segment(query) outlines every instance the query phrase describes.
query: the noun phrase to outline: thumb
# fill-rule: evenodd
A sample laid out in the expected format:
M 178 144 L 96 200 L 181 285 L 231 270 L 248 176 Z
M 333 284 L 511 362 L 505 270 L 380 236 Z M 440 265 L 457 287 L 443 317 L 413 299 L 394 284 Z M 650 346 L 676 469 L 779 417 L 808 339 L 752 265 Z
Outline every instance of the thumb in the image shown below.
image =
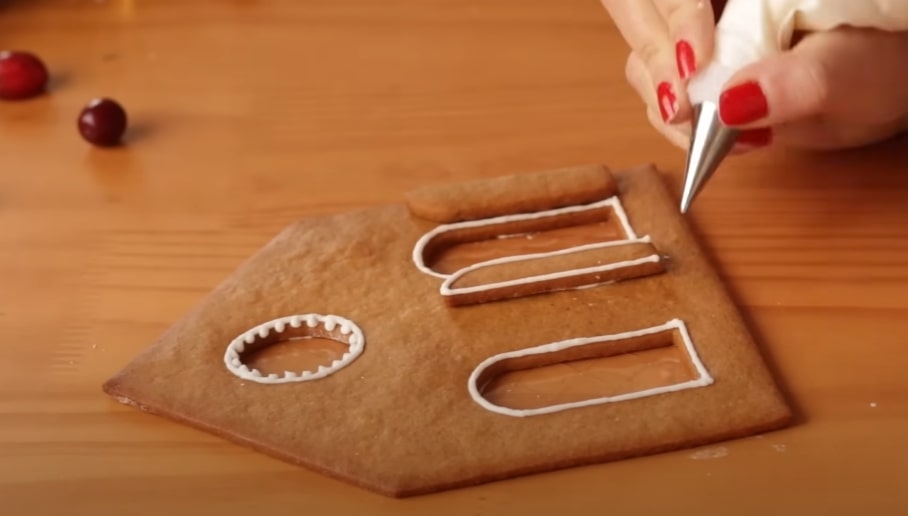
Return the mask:
M 742 69 L 729 80 L 719 99 L 719 116 L 725 124 L 742 128 L 770 127 L 818 115 L 825 110 L 829 97 L 829 82 L 823 49 L 815 47 L 805 40 L 805 45 L 796 47 L 792 50 L 766 58 Z
M 905 57 L 908 53 L 908 32 L 890 32 L 867 29 L 842 28 L 831 31 L 809 34 L 790 50 L 747 66 L 732 77 L 719 100 L 720 116 L 726 124 L 743 128 L 789 125 L 794 122 L 812 120 L 834 120 L 840 123 L 870 126 L 903 124 L 908 112 L 908 98 L 903 91 L 908 79 L 908 69 L 905 65 Z

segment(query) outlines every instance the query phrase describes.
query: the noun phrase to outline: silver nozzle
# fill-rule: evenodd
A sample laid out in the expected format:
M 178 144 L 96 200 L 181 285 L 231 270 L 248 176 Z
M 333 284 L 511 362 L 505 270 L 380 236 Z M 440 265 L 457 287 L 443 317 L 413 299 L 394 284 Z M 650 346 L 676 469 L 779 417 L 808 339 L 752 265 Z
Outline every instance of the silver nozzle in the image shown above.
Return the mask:
M 722 161 L 730 151 L 734 144 L 739 131 L 724 125 L 721 121 L 718 111 L 718 105 L 712 102 L 704 102 L 694 106 L 693 117 L 693 128 L 685 172 L 684 186 L 682 195 L 680 208 L 682 213 L 686 213 L 697 195 Z

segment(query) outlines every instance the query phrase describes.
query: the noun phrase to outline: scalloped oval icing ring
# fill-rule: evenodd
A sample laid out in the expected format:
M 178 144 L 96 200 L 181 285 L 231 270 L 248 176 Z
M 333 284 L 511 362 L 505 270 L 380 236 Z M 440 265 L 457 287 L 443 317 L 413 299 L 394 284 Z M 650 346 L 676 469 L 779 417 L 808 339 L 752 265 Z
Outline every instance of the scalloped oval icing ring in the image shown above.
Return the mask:
M 323 378 L 338 371 L 353 362 L 364 350 L 365 340 L 362 330 L 353 322 L 343 317 L 310 313 L 279 318 L 263 323 L 248 330 L 234 339 L 227 347 L 224 357 L 224 362 L 229 372 L 243 379 L 264 384 L 274 384 L 309 381 Z M 293 338 L 327 338 L 347 345 L 350 349 L 340 358 L 335 360 L 329 365 L 320 365 L 316 371 L 285 371 L 283 375 L 273 373 L 264 375 L 256 369 L 251 369 L 242 361 L 241 356 L 249 345 L 258 344 L 266 346 Z

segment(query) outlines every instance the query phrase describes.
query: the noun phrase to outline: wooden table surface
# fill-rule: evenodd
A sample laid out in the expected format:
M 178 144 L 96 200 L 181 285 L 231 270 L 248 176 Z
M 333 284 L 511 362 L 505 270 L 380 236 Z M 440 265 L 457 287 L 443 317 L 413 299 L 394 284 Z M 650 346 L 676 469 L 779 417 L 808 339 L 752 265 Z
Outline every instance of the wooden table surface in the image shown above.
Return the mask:
M 652 161 L 678 185 L 685 155 L 656 136 L 622 74 L 626 47 L 597 1 L 499 0 L 154 1 L 0 1 L 0 47 L 32 50 L 44 58 L 54 77 L 49 94 L 31 101 L 0 104 L 0 334 L 5 349 L 0 368 L 0 513 L 11 516 L 55 514 L 187 514 L 190 508 L 218 514 L 756 514 L 908 514 L 908 147 L 906 139 L 852 152 L 816 156 L 777 149 L 729 160 L 689 216 L 716 261 L 799 415 L 790 429 L 698 449 L 529 477 L 418 498 L 393 500 L 302 470 L 113 402 L 102 394 L 99 386 L 284 226 L 297 218 L 399 201 L 407 190 L 427 184 L 599 162 L 618 169 Z M 95 95 L 117 98 L 128 109 L 132 125 L 128 145 L 115 149 L 92 148 L 80 139 L 74 125 L 79 108 Z

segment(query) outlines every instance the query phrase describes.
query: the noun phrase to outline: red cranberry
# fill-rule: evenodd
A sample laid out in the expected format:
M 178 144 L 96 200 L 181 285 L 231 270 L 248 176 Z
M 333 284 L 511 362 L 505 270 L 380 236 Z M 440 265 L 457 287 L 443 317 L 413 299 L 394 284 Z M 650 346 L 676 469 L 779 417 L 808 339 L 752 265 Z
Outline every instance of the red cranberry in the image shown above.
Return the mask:
M 35 96 L 44 91 L 48 80 L 48 73 L 46 67 L 40 59 L 31 53 L 16 51 L 1 51 L 0 56 L 0 98 L 11 100 L 16 99 L 23 99 Z
M 127 127 L 127 116 L 125 111 L 116 101 L 106 98 L 98 98 L 93 100 L 82 110 L 78 119 L 78 129 L 83 138 L 90 143 L 101 146 L 112 146 L 119 143 Z

